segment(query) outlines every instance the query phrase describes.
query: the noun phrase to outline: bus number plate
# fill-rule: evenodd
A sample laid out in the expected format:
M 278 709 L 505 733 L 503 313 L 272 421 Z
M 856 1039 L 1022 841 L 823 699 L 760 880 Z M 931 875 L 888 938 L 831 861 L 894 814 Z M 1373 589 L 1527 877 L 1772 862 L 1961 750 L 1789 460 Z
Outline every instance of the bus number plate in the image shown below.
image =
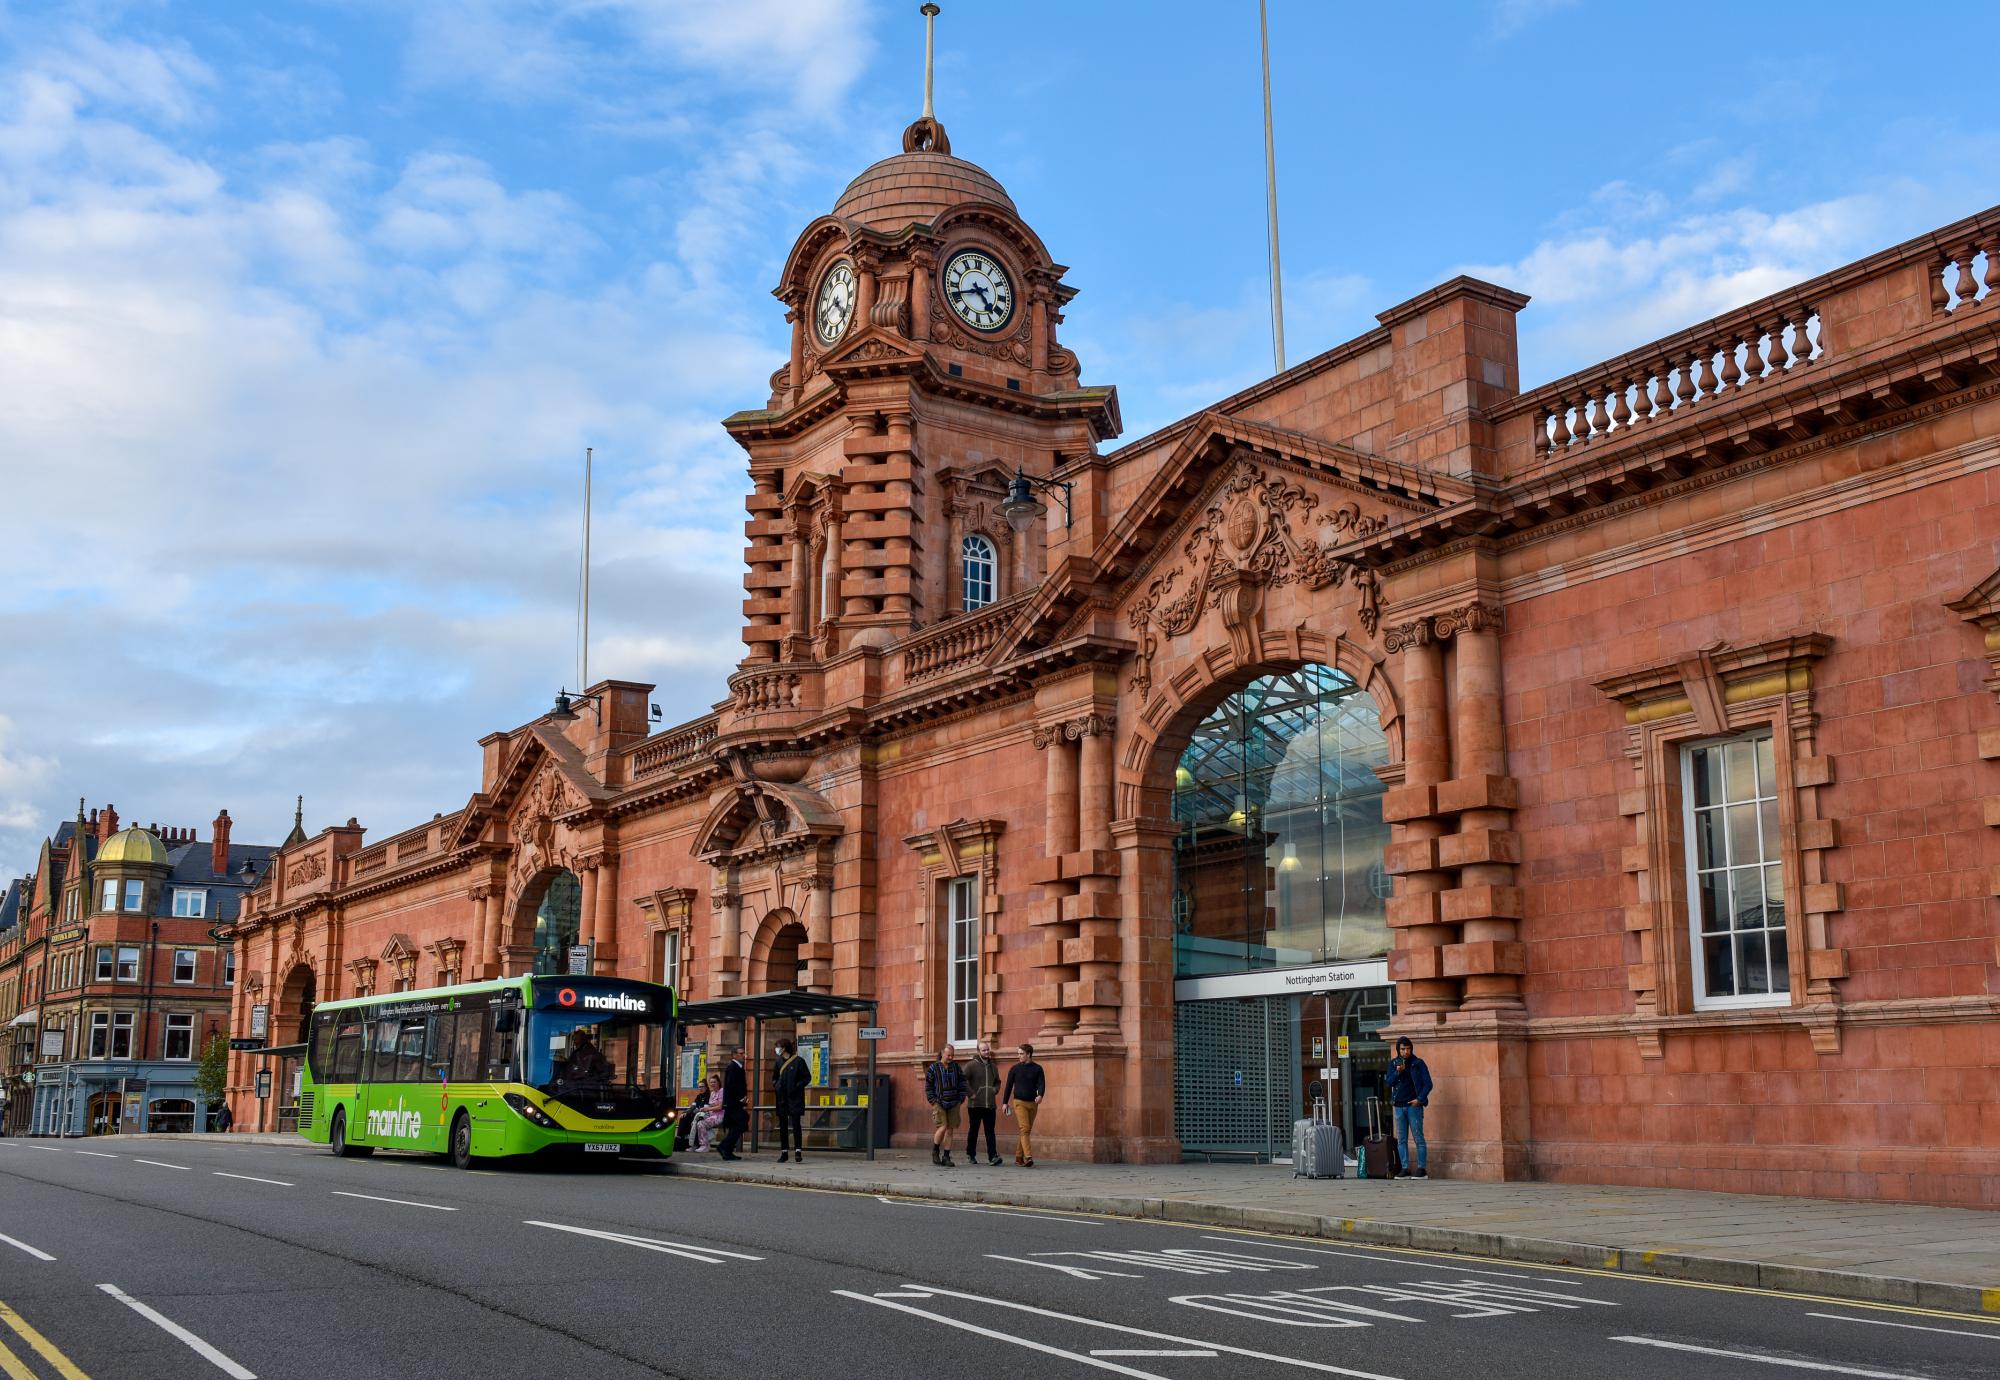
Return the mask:
M 621 1147 L 618 1143 L 584 1143 L 583 1150 L 588 1153 L 618 1153 Z

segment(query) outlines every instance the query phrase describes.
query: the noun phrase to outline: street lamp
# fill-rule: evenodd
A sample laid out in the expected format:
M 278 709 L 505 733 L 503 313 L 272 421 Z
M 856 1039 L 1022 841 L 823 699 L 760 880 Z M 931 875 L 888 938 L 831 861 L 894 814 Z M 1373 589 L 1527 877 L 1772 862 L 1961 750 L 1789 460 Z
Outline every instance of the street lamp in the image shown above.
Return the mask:
M 1072 499 L 1073 485 L 1068 481 L 1029 476 L 1018 466 L 1016 474 L 1010 482 L 1006 498 L 1000 506 L 1000 512 L 1014 532 L 1023 533 L 1047 512 L 1047 505 L 1035 497 L 1036 490 L 1060 493 L 1067 528 L 1073 525 Z
M 579 703 L 588 704 L 594 716 L 601 722 L 600 702 L 603 696 L 579 692 L 572 694 L 565 689 L 558 690 L 553 709 L 547 716 L 550 721 L 559 724 L 574 723 L 579 717 L 572 706 Z

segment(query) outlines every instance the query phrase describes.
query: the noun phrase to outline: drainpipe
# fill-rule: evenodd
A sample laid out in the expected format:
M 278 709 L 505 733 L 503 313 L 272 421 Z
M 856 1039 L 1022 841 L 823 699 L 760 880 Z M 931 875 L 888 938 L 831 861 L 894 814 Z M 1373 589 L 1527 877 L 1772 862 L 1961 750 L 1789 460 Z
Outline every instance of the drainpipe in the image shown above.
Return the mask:
M 142 1062 L 149 1045 L 152 996 L 157 950 L 157 939 L 160 926 L 156 919 L 150 926 L 150 934 L 146 956 L 141 1018 L 138 1024 L 138 1041 L 131 1060 L 135 1064 Z M 120 1108 L 120 1129 L 124 1130 L 124 1107 Z M 150 1078 L 147 1095 L 143 1102 L 150 1102 Z M 142 1112 L 140 1129 L 145 1130 L 145 1120 Z

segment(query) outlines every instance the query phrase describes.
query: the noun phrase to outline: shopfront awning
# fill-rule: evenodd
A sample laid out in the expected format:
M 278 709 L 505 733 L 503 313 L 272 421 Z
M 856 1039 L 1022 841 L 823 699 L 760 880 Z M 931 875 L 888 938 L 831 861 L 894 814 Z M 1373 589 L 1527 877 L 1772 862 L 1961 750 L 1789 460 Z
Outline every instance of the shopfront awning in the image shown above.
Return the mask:
M 30 1009 L 20 1013 L 9 1022 L 7 1028 L 31 1027 L 36 1024 L 38 1017 L 38 1009 Z

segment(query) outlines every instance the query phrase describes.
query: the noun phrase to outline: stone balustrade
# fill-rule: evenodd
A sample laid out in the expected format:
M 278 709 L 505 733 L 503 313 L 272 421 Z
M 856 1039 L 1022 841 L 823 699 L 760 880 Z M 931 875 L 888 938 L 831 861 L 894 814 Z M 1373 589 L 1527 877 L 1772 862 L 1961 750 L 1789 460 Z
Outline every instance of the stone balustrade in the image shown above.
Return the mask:
M 819 709 L 821 697 L 821 678 L 818 666 L 809 663 L 780 663 L 741 672 L 731 678 L 729 684 L 737 712 L 745 715 Z
M 1015 608 L 1025 596 L 1017 595 L 945 622 L 937 628 L 917 635 L 906 641 L 903 647 L 903 679 L 906 684 L 914 684 L 975 665 L 991 651 L 1008 625 Z
M 635 781 L 701 764 L 707 760 L 706 749 L 717 735 L 718 717 L 710 715 L 654 737 L 639 745 L 631 752 L 630 777 Z

